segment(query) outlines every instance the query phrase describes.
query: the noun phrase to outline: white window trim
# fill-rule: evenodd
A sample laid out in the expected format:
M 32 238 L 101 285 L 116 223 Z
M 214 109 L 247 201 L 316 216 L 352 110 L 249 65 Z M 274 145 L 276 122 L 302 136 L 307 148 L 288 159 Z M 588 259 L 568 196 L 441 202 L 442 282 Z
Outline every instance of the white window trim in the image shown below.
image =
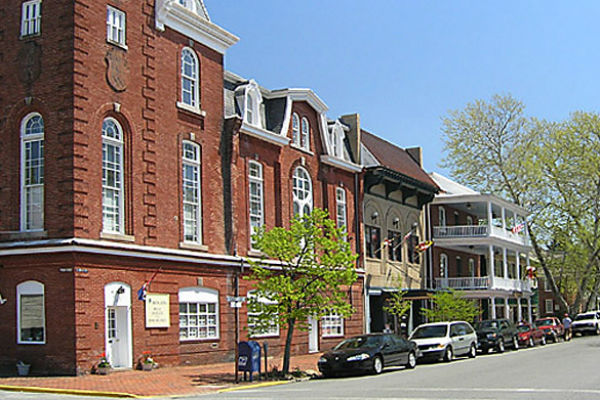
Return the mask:
M 220 339 L 220 323 L 219 300 L 219 294 L 218 290 L 201 287 L 188 287 L 184 288 L 180 288 L 178 294 L 178 315 L 179 313 L 179 304 L 184 303 L 207 304 L 215 304 L 216 324 L 216 336 L 208 336 L 205 338 L 183 338 L 179 335 L 179 341 L 182 342 L 205 341 L 209 340 L 212 341 Z M 208 328 L 207 330 L 207 336 L 208 334 Z
M 25 160 L 25 148 L 27 142 L 36 141 L 41 141 L 45 145 L 45 125 L 44 126 L 44 133 L 38 134 L 26 135 L 26 124 L 33 118 L 40 117 L 43 123 L 45 124 L 42 116 L 38 112 L 33 112 L 24 117 L 21 123 L 21 144 L 20 185 L 21 189 L 20 198 L 20 230 L 24 232 L 38 232 L 43 231 L 45 223 L 45 217 L 44 213 L 45 203 L 45 183 L 41 183 L 42 191 L 42 199 L 41 210 L 42 228 L 27 229 L 27 201 L 25 182 L 25 169 L 26 165 Z M 45 153 L 42 161 L 45 165 Z
M 42 0 L 31 0 L 22 3 L 21 12 L 21 38 L 25 37 L 36 36 L 41 34 L 41 19 L 42 17 L 41 12 L 41 8 Z M 37 15 L 33 18 L 25 20 L 25 12 L 28 6 L 36 5 Z M 29 32 L 28 25 L 34 18 L 36 21 L 36 30 L 32 32 Z
M 298 216 L 301 217 L 305 215 L 304 211 L 304 207 L 308 204 L 310 211 L 308 212 L 312 212 L 313 208 L 313 189 L 312 180 L 310 175 L 306 169 L 302 167 L 296 167 L 293 174 L 292 181 L 292 206 L 298 202 Z M 306 179 L 309 185 L 307 197 L 301 200 L 296 194 L 295 177 L 302 172 L 305 176 L 301 179 Z M 297 188 L 300 190 L 304 190 L 304 188 Z
M 445 253 L 441 253 L 443 254 L 440 254 L 440 277 L 443 278 L 448 278 L 448 257 Z M 444 266 L 444 268 L 441 267 Z
M 292 116 L 292 143 L 291 143 L 293 146 L 300 147 L 301 142 L 300 133 L 300 119 L 297 113 L 293 113 Z
M 178 108 L 179 107 L 204 116 L 206 114 L 201 110 L 200 93 L 200 66 L 199 59 L 195 51 L 189 47 L 184 47 L 181 52 L 180 59 L 180 83 L 181 87 L 180 94 L 180 99 L 177 103 Z M 194 69 L 195 77 L 184 75 L 184 55 L 187 53 L 191 54 L 195 64 Z M 194 86 L 192 94 L 193 96 L 192 102 L 195 104 L 189 104 L 184 101 L 184 78 L 192 81 Z
M 107 5 L 107 16 L 106 27 L 107 31 L 106 35 L 106 39 L 108 43 L 118 46 L 126 50 L 128 49 L 127 44 L 127 37 L 126 33 L 127 31 L 127 27 L 126 14 L 122 11 L 115 7 Z M 112 25 L 109 21 L 109 16 L 111 12 L 113 16 L 114 15 L 118 15 L 122 16 L 123 26 L 121 27 Z M 122 41 L 116 40 L 113 38 L 111 32 L 113 27 L 116 27 L 117 30 L 122 29 Z
M 182 195 L 181 199 L 182 203 L 183 243 L 203 245 L 203 225 L 202 202 L 202 166 L 201 147 L 196 143 L 189 141 L 183 141 L 182 148 L 182 167 L 181 165 L 182 176 L 181 185 Z M 187 240 L 185 236 L 185 222 L 186 224 L 185 213 L 184 186 L 184 180 L 183 167 L 187 165 L 197 169 L 197 180 L 195 183 L 198 188 L 198 197 L 197 204 L 195 204 L 197 214 L 196 231 L 197 240 Z M 186 144 L 194 147 L 198 156 L 196 160 L 186 158 L 183 150 Z
M 344 337 L 344 330 L 345 320 L 338 314 L 331 313 L 327 315 L 322 317 L 321 318 L 321 335 L 323 338 L 340 337 Z M 326 334 L 324 330 L 328 327 L 340 327 L 340 333 L 331 334 Z M 325 322 L 329 318 L 329 325 Z
M 16 304 L 17 308 L 17 344 L 30 345 L 42 345 L 46 344 L 46 329 L 45 306 L 45 289 L 43 284 L 39 282 L 30 280 L 32 281 L 26 281 L 19 284 L 16 289 L 17 293 L 17 300 Z M 21 295 L 42 295 L 42 309 L 43 331 L 43 341 L 23 341 L 21 338 Z
M 250 235 L 249 239 L 250 243 L 250 248 L 254 249 L 252 238 L 252 234 L 254 233 L 252 225 L 252 216 L 253 218 L 251 203 L 252 205 L 252 192 L 251 190 L 252 184 L 256 184 L 260 190 L 260 215 L 254 216 L 259 218 L 259 222 L 260 226 L 264 226 L 264 181 L 263 166 L 261 163 L 251 160 L 248 164 L 248 177 L 249 181 L 248 188 L 248 208 Z M 257 167 L 257 171 L 259 172 L 259 176 L 252 176 L 250 173 L 252 166 Z
M 554 303 L 552 299 L 545 299 L 545 312 L 546 314 L 550 314 L 554 312 Z M 548 307 L 549 306 L 551 307 Z
M 253 338 L 280 337 L 280 327 L 278 323 L 274 324 L 277 327 L 276 332 L 269 332 L 257 334 L 251 334 L 250 315 L 258 315 L 261 313 L 250 313 L 248 310 L 247 315 L 248 319 L 247 324 L 249 335 L 249 337 Z M 263 297 L 258 297 L 258 302 L 265 304 L 277 304 L 277 302 Z M 250 291 L 246 294 L 248 298 L 257 298 L 254 291 Z
M 473 218 L 470 216 L 468 216 L 466 217 L 467 225 L 472 226 L 473 224 Z
M 441 227 L 445 227 L 447 224 L 446 212 L 445 208 L 440 206 L 438 210 L 439 214 L 439 224 Z
M 118 231 L 106 229 L 104 222 L 104 215 L 102 219 L 102 232 L 104 233 L 124 235 L 125 231 L 124 199 L 125 195 L 124 164 L 124 132 L 120 123 L 115 119 L 111 117 L 108 117 L 103 120 L 103 125 L 105 121 L 109 120 L 115 123 L 120 133 L 120 140 L 104 136 L 104 131 L 102 134 L 102 145 L 106 144 L 112 146 L 120 148 L 119 157 L 120 157 L 119 164 L 120 183 L 119 194 L 119 200 L 117 209 L 119 214 L 118 219 L 119 227 Z M 104 195 L 102 192 L 102 207 L 104 207 Z M 102 191 L 104 191 L 104 183 L 102 186 Z M 103 158 L 101 162 L 105 162 Z
M 347 210 L 346 191 L 341 187 L 336 187 L 336 227 L 341 228 L 347 233 Z M 342 207 L 344 212 L 340 215 L 340 207 Z M 340 220 L 344 220 L 342 224 L 340 224 Z
M 307 118 L 306 117 L 302 117 L 300 127 L 300 142 L 299 146 L 303 149 L 307 151 L 310 151 L 311 147 L 310 138 L 310 124 Z M 305 126 L 306 128 L 306 133 L 305 130 Z
M 245 91 L 244 118 L 243 118 L 246 123 L 255 127 L 262 128 L 262 115 L 261 110 L 262 96 L 256 83 L 252 80 L 246 88 Z M 252 111 L 252 118 L 248 118 L 248 111 L 250 108 Z

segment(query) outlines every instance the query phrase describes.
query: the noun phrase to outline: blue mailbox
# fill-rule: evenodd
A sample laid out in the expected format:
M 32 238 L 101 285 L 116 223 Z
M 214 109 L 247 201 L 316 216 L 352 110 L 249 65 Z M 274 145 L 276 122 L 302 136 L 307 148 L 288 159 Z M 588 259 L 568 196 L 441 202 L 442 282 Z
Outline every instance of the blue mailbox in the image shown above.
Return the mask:
M 253 373 L 257 371 L 260 375 L 261 369 L 261 364 L 260 366 L 261 356 L 261 352 L 260 345 L 254 341 L 250 341 L 246 342 L 244 341 L 239 343 L 238 348 L 238 371 L 244 371 L 244 379 L 246 379 L 246 373 L 249 372 L 250 377 L 249 381 L 253 381 Z

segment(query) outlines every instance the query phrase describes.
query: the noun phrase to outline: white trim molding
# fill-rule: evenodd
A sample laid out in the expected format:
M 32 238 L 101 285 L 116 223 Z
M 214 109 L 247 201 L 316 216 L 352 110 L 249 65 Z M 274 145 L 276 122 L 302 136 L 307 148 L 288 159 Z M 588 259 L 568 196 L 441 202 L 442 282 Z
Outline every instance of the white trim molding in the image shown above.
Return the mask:
M 155 8 L 155 25 L 158 30 L 163 31 L 168 27 L 192 39 L 197 42 L 207 46 L 222 54 L 230 47 L 239 41 L 239 38 L 213 23 L 207 18 L 207 14 L 203 12 L 199 14 L 183 6 L 176 0 L 157 0 Z
M 362 171 L 362 166 L 355 164 L 351 162 L 327 155 L 321 155 L 321 162 L 325 164 L 345 170 L 351 172 L 358 173 Z
M 265 141 L 278 146 L 284 146 L 289 144 L 290 138 L 250 124 L 245 121 L 243 121 L 239 131 L 248 135 Z

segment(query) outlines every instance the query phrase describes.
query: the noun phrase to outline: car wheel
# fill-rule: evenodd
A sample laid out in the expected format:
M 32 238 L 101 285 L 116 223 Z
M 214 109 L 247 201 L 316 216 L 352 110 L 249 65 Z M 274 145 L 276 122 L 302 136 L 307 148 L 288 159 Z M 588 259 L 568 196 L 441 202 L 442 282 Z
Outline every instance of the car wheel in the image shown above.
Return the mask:
M 514 338 L 513 336 L 513 341 L 512 346 L 513 344 L 513 350 L 515 350 L 515 351 L 519 349 L 518 337 L 517 339 L 516 335 Z
M 557 343 L 558 341 L 558 337 L 556 333 L 553 333 L 552 335 L 552 339 L 553 343 Z
M 499 341 L 497 345 L 496 349 L 498 353 L 503 353 L 505 351 L 505 347 L 503 337 L 499 338 Z
M 600 326 L 596 326 L 595 334 L 598 335 L 600 335 Z
M 541 344 L 542 345 L 546 345 L 547 343 L 545 335 L 543 337 L 542 335 Z
M 477 354 L 477 350 L 475 345 L 473 343 L 470 348 L 469 355 L 468 353 L 469 358 L 475 358 Z
M 383 362 L 381 356 L 375 356 L 372 363 L 372 372 L 375 374 L 379 374 L 382 372 L 383 368 Z
M 533 337 L 530 336 L 528 343 L 528 347 L 534 347 L 535 345 L 535 341 L 534 343 Z
M 447 362 L 448 362 L 452 361 L 454 356 L 453 351 L 451 347 L 447 347 L 444 353 L 443 360 Z
M 417 361 L 415 353 L 411 351 L 408 355 L 408 360 L 406 366 L 406 368 L 411 369 L 415 368 Z

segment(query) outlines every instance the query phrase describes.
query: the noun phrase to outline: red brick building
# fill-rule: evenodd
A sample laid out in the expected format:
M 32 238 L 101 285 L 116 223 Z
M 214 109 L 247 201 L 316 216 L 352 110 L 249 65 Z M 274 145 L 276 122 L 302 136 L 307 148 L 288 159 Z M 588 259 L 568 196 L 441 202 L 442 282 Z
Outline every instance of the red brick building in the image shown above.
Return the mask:
M 234 357 L 234 315 L 225 298 L 234 294 L 234 282 L 249 248 L 249 204 L 249 159 L 264 161 L 264 225 L 286 225 L 293 211 L 292 178 L 301 165 L 314 185 L 312 206 L 335 209 L 335 186 L 345 189 L 348 227 L 355 217 L 355 175 L 361 170 L 349 161 L 329 160 L 322 139 L 329 133 L 323 105 L 312 92 L 282 95 L 293 100 L 293 110 L 309 122 L 310 150 L 304 152 L 272 145 L 238 130 L 239 121 L 224 115 L 224 54 L 238 39 L 212 22 L 201 0 L 67 1 L 31 1 L 9 0 L 0 3 L 4 24 L 0 38 L 1 74 L 5 90 L 0 96 L 0 135 L 7 150 L 0 157 L 0 293 L 6 302 L 0 306 L 0 367 L 12 370 L 17 359 L 32 364 L 32 373 L 84 373 L 90 371 L 104 352 L 114 368 L 132 368 L 145 351 L 150 351 L 161 364 L 205 363 Z M 295 352 L 308 352 L 308 334 L 300 332 L 295 336 Z M 361 322 L 361 282 L 350 294 Z M 352 317 L 342 334 L 362 330 Z M 146 301 L 138 300 L 137 291 L 148 281 Z M 283 136 L 299 132 L 289 120 Z M 240 294 L 246 294 L 250 285 L 242 280 Z M 349 233 L 359 241 L 360 230 Z M 271 337 L 275 345 L 283 335 Z

